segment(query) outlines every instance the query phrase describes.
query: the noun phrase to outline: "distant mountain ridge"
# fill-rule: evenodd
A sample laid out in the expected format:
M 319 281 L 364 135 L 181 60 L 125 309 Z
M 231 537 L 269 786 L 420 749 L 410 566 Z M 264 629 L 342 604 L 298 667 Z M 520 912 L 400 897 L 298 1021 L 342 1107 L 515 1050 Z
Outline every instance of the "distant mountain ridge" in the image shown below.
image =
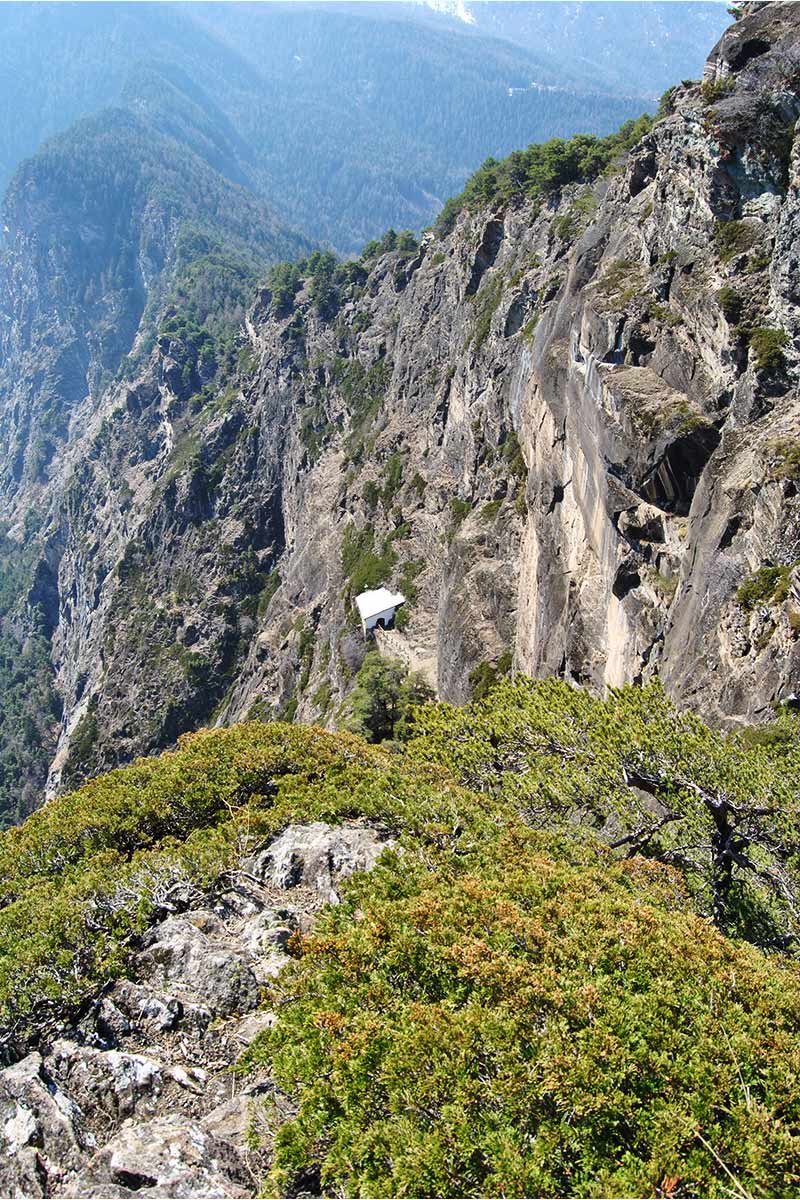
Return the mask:
M 622 94 L 639 94 L 654 98 L 684 74 L 700 66 L 696 50 L 720 35 L 729 21 L 725 5 L 716 1 L 677 3 L 672 0 L 629 0 L 623 4 L 610 0 L 568 0 L 562 3 L 520 3 L 515 0 L 417 0 L 432 9 L 470 27 L 477 35 L 498 37 L 562 63 L 565 69 L 579 76 L 586 73 L 594 77 L 596 86 L 622 90 Z
M 274 206 L 283 222 L 350 254 L 387 228 L 423 228 L 487 155 L 501 156 L 520 145 L 581 131 L 607 133 L 640 112 L 658 91 L 642 63 L 637 83 L 633 48 L 647 45 L 648 9 L 674 6 L 625 4 L 625 65 L 616 75 L 600 68 L 615 56 L 620 33 L 616 26 L 608 35 L 580 13 L 579 28 L 589 27 L 594 49 L 587 59 L 567 36 L 553 40 L 553 28 L 575 6 L 560 4 L 516 5 L 502 18 L 503 5 L 491 5 L 492 24 L 483 29 L 409 3 L 310 4 L 10 4 L 0 6 L 0 97 L 8 117 L 0 131 L 0 189 L 5 187 L 19 161 L 76 120 L 112 105 L 131 106 L 174 136 L 189 105 L 206 126 L 208 160 L 234 182 L 244 183 Z M 680 5 L 689 32 L 668 65 L 667 83 L 700 67 L 699 47 L 713 39 L 705 12 L 717 5 Z M 534 82 L 560 91 L 531 89 Z

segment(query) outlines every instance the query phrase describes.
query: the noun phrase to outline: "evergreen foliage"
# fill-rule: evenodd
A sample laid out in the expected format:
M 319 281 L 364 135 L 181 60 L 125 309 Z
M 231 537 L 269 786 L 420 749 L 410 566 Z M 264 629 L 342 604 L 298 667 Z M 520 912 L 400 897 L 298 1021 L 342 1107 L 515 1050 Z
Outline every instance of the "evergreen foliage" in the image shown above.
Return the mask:
M 232 863 L 289 824 L 311 820 L 371 822 L 398 839 L 372 874 L 352 879 L 341 903 L 292 944 L 294 959 L 267 998 L 280 1020 L 251 1046 L 242 1069 L 266 1063 L 294 1108 L 277 1133 L 269 1193 L 292 1194 L 311 1177 L 326 1195 L 730 1195 L 792 1195 L 800 1188 L 799 980 L 796 962 L 743 943 L 790 944 L 795 936 L 799 762 L 796 736 L 746 740 L 721 735 L 671 706 L 657 687 L 621 689 L 604 702 L 561 682 L 536 683 L 518 678 L 497 682 L 486 699 L 459 709 L 429 702 L 413 710 L 411 742 L 387 749 L 308 727 L 253 723 L 183 737 L 177 750 L 108 774 L 52 802 L 0 839 L 0 998 L 7 1037 L 23 1035 L 31 1022 L 70 1009 L 124 969 L 131 941 L 187 882 L 211 888 Z
M 795 1194 L 798 1182 L 797 1032 L 800 1022 L 800 981 L 795 970 L 767 962 L 752 948 L 734 946 L 690 912 L 677 873 L 637 859 L 617 865 L 591 845 L 553 843 L 517 828 L 482 847 L 397 854 L 349 889 L 345 904 L 330 912 L 296 948 L 297 961 L 273 991 L 281 1020 L 249 1050 L 248 1064 L 269 1063 L 280 1086 L 298 1099 L 298 1116 L 278 1130 L 269 1194 L 294 1194 L 295 1179 L 317 1176 L 322 1194 L 389 1196 L 707 1196 Z
M 649 131 L 653 119 L 645 114 L 637 119 L 628 121 L 615 133 L 603 138 L 581 133 L 568 140 L 556 138 L 544 143 L 530 145 L 527 150 L 515 151 L 501 161 L 489 157 L 474 174 L 460 193 L 446 202 L 436 224 L 437 232 L 444 235 L 452 229 L 459 213 L 465 208 L 472 210 L 489 205 L 507 205 L 523 198 L 540 198 L 568 184 L 579 182 L 589 183 L 600 176 L 619 157 L 625 153 Z
M 800 746 L 791 754 L 772 758 L 765 747 L 744 748 L 689 713 L 678 712 L 657 685 L 616 689 L 605 702 L 558 679 L 535 683 L 521 676 L 497 684 L 488 699 L 459 709 L 439 704 L 415 711 L 408 756 L 447 767 L 465 786 L 511 801 L 532 825 L 551 830 L 578 823 L 595 828 L 612 847 L 627 854 L 641 854 L 681 868 L 698 909 L 724 930 L 768 947 L 789 946 L 800 932 Z
M 170 355 L 181 365 L 184 394 L 199 393 L 200 404 L 214 396 L 236 372 L 242 352 L 241 329 L 246 309 L 252 298 L 258 278 L 257 262 L 227 249 L 220 241 L 192 224 L 188 224 L 181 230 L 176 247 L 176 275 L 168 294 L 158 332 L 161 339 L 169 339 Z
M 373 744 L 407 737 L 409 718 L 413 707 L 433 700 L 433 692 L 423 677 L 406 669 L 400 661 L 383 658 L 377 651 L 371 651 L 366 656 L 357 674 L 354 688 L 350 698 L 351 713 L 349 728 Z
M 406 771 L 382 751 L 346 734 L 333 736 L 306 727 L 249 722 L 226 730 L 206 731 L 180 738 L 178 749 L 103 775 L 42 807 L 22 825 L 0 836 L 0 1023 L 8 1031 L 23 1033 L 31 1019 L 78 1004 L 92 989 L 121 973 L 131 938 L 163 906 L 176 882 L 211 883 L 235 857 L 292 821 L 366 818 L 421 837 L 436 836 L 473 802 L 439 771 Z

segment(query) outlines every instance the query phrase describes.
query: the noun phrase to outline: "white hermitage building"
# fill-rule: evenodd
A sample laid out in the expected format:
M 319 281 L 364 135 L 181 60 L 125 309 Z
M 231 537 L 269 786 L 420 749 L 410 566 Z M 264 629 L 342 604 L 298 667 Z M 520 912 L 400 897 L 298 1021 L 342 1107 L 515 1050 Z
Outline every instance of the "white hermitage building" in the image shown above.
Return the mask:
M 382 587 L 375 590 L 366 591 L 356 596 L 356 605 L 360 616 L 363 633 L 365 637 L 378 626 L 382 628 L 388 628 L 393 621 L 397 610 L 405 601 L 405 597 L 400 593 L 394 593 Z

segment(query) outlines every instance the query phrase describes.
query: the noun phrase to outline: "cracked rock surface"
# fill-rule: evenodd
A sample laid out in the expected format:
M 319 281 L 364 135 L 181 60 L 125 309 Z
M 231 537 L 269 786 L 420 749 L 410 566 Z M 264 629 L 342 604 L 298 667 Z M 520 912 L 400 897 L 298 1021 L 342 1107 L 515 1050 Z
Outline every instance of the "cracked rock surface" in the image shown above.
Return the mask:
M 258 1033 L 275 1021 L 274 1015 L 260 1006 L 262 987 L 287 962 L 286 943 L 294 930 L 309 928 L 324 903 L 337 903 L 339 882 L 358 870 L 369 870 L 389 842 L 367 826 L 331 826 L 319 822 L 286 828 L 269 846 L 240 863 L 221 890 L 149 927 L 133 957 L 129 977 L 112 982 L 75 1023 L 48 1034 L 25 1057 L 0 1071 L 0 1195 L 12 1197 L 246 1197 L 258 1189 L 263 1152 L 248 1149 L 248 1128 L 258 1117 L 258 1102 L 273 1091 L 267 1073 L 236 1077 L 233 1064 Z

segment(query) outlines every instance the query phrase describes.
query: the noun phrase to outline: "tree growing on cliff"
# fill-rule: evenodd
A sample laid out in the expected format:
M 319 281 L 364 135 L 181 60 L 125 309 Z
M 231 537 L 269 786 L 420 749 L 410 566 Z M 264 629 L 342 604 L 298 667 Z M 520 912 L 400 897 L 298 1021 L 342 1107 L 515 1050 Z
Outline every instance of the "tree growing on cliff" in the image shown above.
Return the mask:
M 349 728 L 374 744 L 406 737 L 411 708 L 433 700 L 432 690 L 422 676 L 415 672 L 409 673 L 400 661 L 384 658 L 375 650 L 366 655 L 358 674 L 356 684 L 352 694 Z
M 723 931 L 771 948 L 787 948 L 800 938 L 800 749 L 798 745 L 746 744 L 727 734 L 710 729 L 697 715 L 677 710 L 658 684 L 614 690 L 605 701 L 556 679 L 538 683 L 521 677 L 497 684 L 488 699 L 459 709 L 446 705 L 429 705 L 414 712 L 410 756 L 447 766 L 466 786 L 513 801 L 528 823 L 541 828 L 594 827 L 619 855 L 642 855 L 681 868 L 699 908 Z

